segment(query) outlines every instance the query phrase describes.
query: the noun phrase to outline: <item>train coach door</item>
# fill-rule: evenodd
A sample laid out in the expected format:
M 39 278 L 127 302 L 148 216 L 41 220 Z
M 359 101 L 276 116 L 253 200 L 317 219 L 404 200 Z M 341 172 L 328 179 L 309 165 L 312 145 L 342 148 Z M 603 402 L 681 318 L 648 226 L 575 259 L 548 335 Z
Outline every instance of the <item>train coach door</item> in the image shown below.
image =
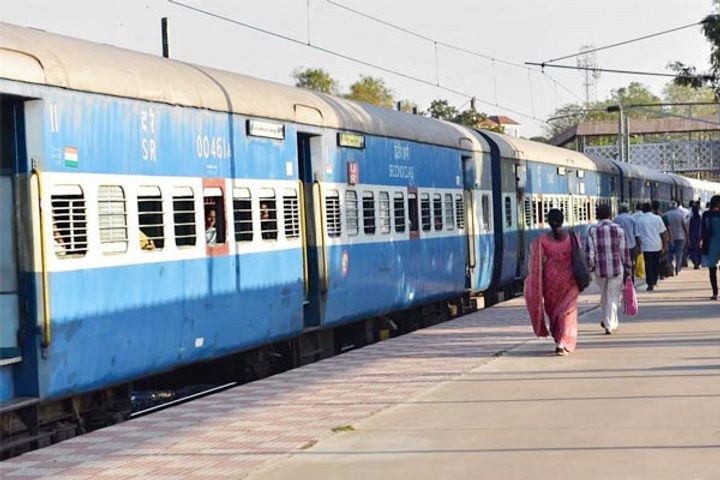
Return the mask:
M 324 236 L 322 232 L 322 188 L 320 182 L 315 180 L 313 172 L 313 161 L 321 160 L 322 144 L 322 138 L 318 135 L 303 133 L 298 133 L 297 140 L 299 179 L 301 196 L 302 228 L 304 292 L 303 322 L 306 329 L 322 326 L 322 314 L 327 286 L 327 250 L 324 244 Z
M 15 127 L 16 123 L 15 114 L 22 109 L 22 103 L 12 103 L 9 98 L 0 96 L 0 383 L 3 382 L 1 367 L 10 360 L 20 358 L 20 352 L 17 341 L 19 321 L 18 278 L 16 239 L 15 198 L 13 181 L 17 139 Z M 0 401 L 1 403 L 4 389 L 0 388 Z
M 475 165 L 473 157 L 463 156 L 462 159 L 463 164 L 464 188 L 464 201 L 462 202 L 465 216 L 466 248 L 466 288 L 474 288 L 478 283 L 477 277 L 478 273 L 477 266 L 478 249 L 477 244 L 478 240 L 477 236 L 476 199 L 478 195 L 475 189 L 476 180 L 475 178 L 476 174 Z
M 526 217 L 531 213 L 525 211 L 526 168 L 524 164 L 515 164 L 516 201 L 518 241 L 517 251 L 516 278 L 520 278 L 526 276 L 526 260 L 527 234 L 526 227 L 529 223 Z

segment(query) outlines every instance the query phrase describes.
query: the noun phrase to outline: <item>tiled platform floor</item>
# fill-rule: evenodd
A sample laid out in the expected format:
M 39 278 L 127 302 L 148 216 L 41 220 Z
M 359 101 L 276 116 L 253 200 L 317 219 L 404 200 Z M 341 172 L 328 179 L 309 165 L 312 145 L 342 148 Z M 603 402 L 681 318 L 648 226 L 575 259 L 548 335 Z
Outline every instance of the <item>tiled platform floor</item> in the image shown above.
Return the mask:
M 357 350 L 111 427 L 0 463 L 0 478 L 10 480 L 45 478 L 82 480 L 132 479 L 242 478 L 264 465 L 311 446 L 320 439 L 333 434 L 334 428 L 350 425 L 388 407 L 404 402 L 444 381 L 474 369 L 501 353 L 533 338 L 522 297 L 466 316 Z M 580 299 L 580 311 L 595 307 L 599 296 L 590 289 Z

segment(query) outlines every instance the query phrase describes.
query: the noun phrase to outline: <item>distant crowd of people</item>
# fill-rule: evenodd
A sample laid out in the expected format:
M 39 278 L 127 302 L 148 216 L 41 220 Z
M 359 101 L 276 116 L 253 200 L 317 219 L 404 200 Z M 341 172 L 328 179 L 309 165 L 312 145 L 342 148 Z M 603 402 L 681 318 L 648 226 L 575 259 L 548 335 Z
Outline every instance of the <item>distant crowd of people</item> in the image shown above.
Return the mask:
M 555 354 L 563 356 L 575 350 L 577 338 L 577 300 L 583 286 L 582 273 L 578 273 L 578 264 L 590 274 L 600 290 L 601 326 L 607 335 L 615 334 L 619 326 L 618 309 L 624 286 L 630 278 L 634 285 L 639 266 L 644 269 L 647 291 L 655 291 L 659 280 L 679 274 L 689 260 L 695 269 L 708 267 L 712 301 L 718 299 L 717 267 L 720 260 L 720 196 L 714 196 L 703 208 L 700 201 L 690 201 L 687 208 L 673 201 L 666 212 L 661 211 L 659 202 L 638 203 L 634 213 L 630 213 L 628 204 L 620 204 L 618 217 L 611 219 L 610 205 L 599 205 L 596 211 L 597 223 L 589 227 L 584 245 L 576 232 L 563 228 L 564 216 L 559 209 L 551 209 L 546 216 L 550 231 L 532 242 L 528 273 L 525 283 L 525 300 L 535 334 L 540 337 L 552 336 L 556 343 Z

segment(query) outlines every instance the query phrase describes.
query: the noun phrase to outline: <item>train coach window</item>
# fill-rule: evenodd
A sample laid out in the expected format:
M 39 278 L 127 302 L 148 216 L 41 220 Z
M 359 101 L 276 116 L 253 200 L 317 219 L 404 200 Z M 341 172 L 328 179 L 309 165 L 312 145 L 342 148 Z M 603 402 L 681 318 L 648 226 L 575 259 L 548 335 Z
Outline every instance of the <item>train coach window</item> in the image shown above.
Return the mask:
M 420 204 L 421 208 L 421 213 L 422 231 L 430 231 L 432 226 L 431 213 L 430 198 L 429 194 L 425 193 L 421 195 L 421 200 Z
M 345 193 L 345 213 L 347 234 L 350 236 L 357 236 L 359 233 L 359 216 L 358 205 L 357 192 L 353 190 L 347 190 Z
M 249 242 L 253 240 L 253 226 L 252 203 L 251 191 L 247 188 L 235 188 L 233 191 L 233 209 L 234 233 L 236 242 Z
M 487 232 L 491 231 L 491 223 L 490 219 L 491 217 L 489 195 L 484 194 L 481 199 L 482 217 L 481 222 L 482 220 L 482 225 L 483 231 Z
M 56 186 L 51 196 L 52 218 L 52 228 L 54 243 L 54 251 L 58 257 L 67 258 L 84 256 L 87 251 L 87 230 L 86 207 L 83 190 L 79 186 L 73 185 Z
M 419 232 L 418 204 L 417 193 L 408 193 L 408 210 L 409 232 Z
M 128 242 L 127 213 L 125 194 L 122 186 L 112 185 L 101 185 L 98 189 L 98 216 L 101 250 L 106 254 L 119 253 L 127 252 Z
M 288 239 L 295 238 L 299 238 L 300 234 L 299 211 L 299 205 L 297 191 L 293 189 L 286 189 L 283 194 L 283 208 L 285 237 Z
M 223 193 L 222 189 L 218 187 L 209 187 L 204 189 L 203 194 L 203 201 L 205 220 L 205 235 L 207 246 L 213 246 L 225 243 L 225 222 Z
M 591 222 L 593 217 L 592 214 L 592 208 L 591 203 L 590 201 L 586 201 L 585 208 L 585 215 L 586 221 Z
M 379 228 L 381 234 L 389 234 L 391 230 L 390 203 L 389 196 L 389 192 L 379 192 L 378 198 L 379 208 L 378 216 L 379 220 Z
M 368 191 L 364 191 L 362 199 L 363 222 L 364 232 L 366 234 L 375 234 L 376 229 L 375 210 L 375 201 L 373 192 Z
M 164 246 L 164 229 L 162 199 L 160 188 L 156 186 L 146 186 L 140 188 L 138 192 L 138 220 L 140 232 L 140 247 L 144 250 L 161 250 Z
M 525 226 L 530 229 L 534 223 L 533 214 L 532 201 L 529 197 L 525 197 L 523 202 L 524 206 Z
M 442 199 L 441 194 L 433 194 L 433 208 L 434 230 L 438 231 L 442 230 L 443 226 L 443 222 Z
M 260 222 L 261 236 L 262 240 L 277 240 L 278 236 L 277 213 L 277 203 L 274 189 L 261 189 L 259 196 Z
M 181 247 L 190 247 L 196 245 L 196 236 L 195 203 L 194 193 L 191 187 L 176 187 L 173 192 L 173 214 L 175 242 L 176 246 Z
M 444 198 L 445 216 L 445 222 L 447 230 L 453 230 L 454 226 L 453 201 L 452 194 L 445 194 Z
M 326 195 L 325 201 L 327 232 L 327 236 L 330 238 L 337 238 L 341 236 L 342 230 L 341 216 L 340 197 L 338 190 L 331 190 Z
M 511 228 L 513 224 L 512 213 L 512 202 L 510 197 L 506 195 L 504 203 L 505 213 L 505 226 L 509 228 L 510 226 Z
M 394 195 L 394 206 L 395 228 L 396 233 L 404 233 L 406 227 L 405 212 L 405 208 L 404 195 L 400 192 L 396 192 Z
M 463 196 L 459 194 L 456 194 L 455 201 L 455 214 L 456 224 L 457 228 L 461 230 L 465 228 L 465 206 Z

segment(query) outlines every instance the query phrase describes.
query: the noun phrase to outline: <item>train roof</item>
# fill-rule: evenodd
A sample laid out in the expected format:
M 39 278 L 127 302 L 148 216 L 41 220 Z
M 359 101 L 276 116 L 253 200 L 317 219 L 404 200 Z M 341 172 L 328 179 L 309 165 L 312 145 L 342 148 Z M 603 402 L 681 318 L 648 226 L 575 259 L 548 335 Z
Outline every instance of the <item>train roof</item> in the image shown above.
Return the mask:
M 627 163 L 622 163 L 615 161 L 614 162 L 620 169 L 625 177 L 632 178 L 637 178 L 666 183 L 675 183 L 674 179 L 669 174 L 651 169 Z
M 705 191 L 710 192 L 714 194 L 720 194 L 720 184 L 715 182 L 704 180 L 695 179 L 687 177 L 680 177 L 688 183 L 692 187 L 694 191 Z
M 466 127 L 340 98 L 225 71 L 50 33 L 0 22 L 0 78 L 81 91 L 244 115 L 366 133 L 482 152 L 484 147 Z
M 580 168 L 585 170 L 598 171 L 617 171 L 595 162 L 583 154 L 576 151 L 547 144 L 510 136 L 505 134 L 482 130 L 482 133 L 486 135 L 495 142 L 500 150 L 501 157 L 539 162 L 566 166 L 572 168 Z

